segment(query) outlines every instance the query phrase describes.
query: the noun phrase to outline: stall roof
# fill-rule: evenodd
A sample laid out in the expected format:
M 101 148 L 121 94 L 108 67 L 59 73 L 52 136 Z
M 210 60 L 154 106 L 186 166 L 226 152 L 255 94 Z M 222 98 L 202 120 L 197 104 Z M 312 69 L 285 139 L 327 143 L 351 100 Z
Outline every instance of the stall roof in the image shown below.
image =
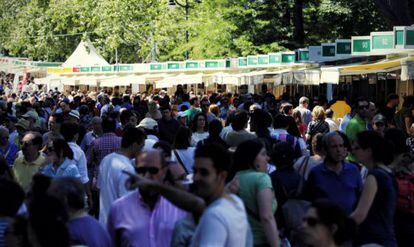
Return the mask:
M 102 56 L 97 53 L 96 49 L 90 41 L 81 41 L 75 50 L 70 56 L 62 65 L 62 67 L 67 68 L 87 66 L 108 66 L 110 65 Z

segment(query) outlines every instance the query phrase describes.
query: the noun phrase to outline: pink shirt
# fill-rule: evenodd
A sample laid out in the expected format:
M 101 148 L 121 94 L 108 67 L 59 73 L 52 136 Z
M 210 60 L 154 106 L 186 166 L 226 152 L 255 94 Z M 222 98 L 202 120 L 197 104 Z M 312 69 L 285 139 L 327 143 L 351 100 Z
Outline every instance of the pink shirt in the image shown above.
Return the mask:
M 114 202 L 109 213 L 107 225 L 109 234 L 115 246 L 121 246 L 164 247 L 170 247 L 175 223 L 186 216 L 186 212 L 178 208 L 161 196 L 152 211 L 149 206 L 142 201 L 138 190 L 130 193 Z

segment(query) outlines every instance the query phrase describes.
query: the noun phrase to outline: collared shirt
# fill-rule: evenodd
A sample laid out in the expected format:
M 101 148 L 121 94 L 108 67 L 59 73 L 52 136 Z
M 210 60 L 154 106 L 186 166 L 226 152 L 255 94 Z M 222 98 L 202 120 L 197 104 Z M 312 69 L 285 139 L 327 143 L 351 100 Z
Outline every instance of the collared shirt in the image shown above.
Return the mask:
M 66 158 L 63 163 L 56 168 L 53 164 L 49 164 L 45 166 L 42 170 L 42 174 L 43 174 L 50 177 L 70 177 L 81 178 L 81 176 L 76 165 L 75 165 L 73 160 Z
M 167 247 L 171 246 L 171 241 L 175 223 L 186 216 L 186 212 L 178 208 L 161 196 L 152 209 L 143 201 L 138 191 L 136 190 L 114 202 L 109 213 L 107 228 L 113 242 L 114 246 L 123 246 L 162 247 Z
M 6 162 L 9 166 L 12 166 L 16 157 L 17 153 L 19 150 L 19 149 L 14 143 L 10 142 L 9 142 L 8 146 L 4 149 L 1 149 L 0 147 L 0 154 L 5 158 Z
M 358 169 L 355 165 L 346 162 L 342 162 L 342 169 L 339 174 L 327 168 L 325 162 L 313 168 L 309 174 L 306 186 L 304 187 L 307 198 L 312 201 L 321 198 L 326 198 L 336 203 L 349 214 L 354 210 L 359 198 L 362 187 L 362 181 L 360 173 Z
M 87 153 L 87 158 L 88 164 L 91 164 L 91 166 L 98 166 L 104 157 L 109 154 L 120 150 L 121 146 L 121 138 L 115 135 L 115 133 L 105 133 L 100 137 L 99 137 L 92 142 L 90 147 Z
M 125 184 L 128 178 L 128 175 L 124 174 L 123 171 L 124 170 L 134 173 L 134 168 L 131 160 L 127 157 L 121 154 L 115 152 L 106 156 L 102 161 L 99 166 L 98 186 L 100 189 L 100 206 L 99 221 L 104 225 L 106 225 L 107 219 L 108 214 L 112 203 L 117 199 L 128 193 L 128 191 L 125 186 Z
M 85 151 L 86 152 L 94 140 L 98 138 L 99 136 L 92 131 L 88 131 L 90 132 L 86 133 L 80 145 L 81 149 Z
M 72 150 L 73 152 L 73 159 L 74 163 L 77 167 L 80 175 L 81 175 L 81 182 L 84 184 L 88 182 L 89 181 L 87 167 L 87 162 L 85 154 L 83 150 L 74 142 L 69 142 L 68 144 Z
M 26 161 L 22 152 L 20 151 L 18 154 L 18 156 L 14 162 L 13 166 L 13 170 L 16 180 L 20 185 L 26 192 L 29 190 L 32 180 L 33 175 L 37 173 L 42 165 L 46 162 L 46 157 L 41 153 L 39 153 L 39 155 L 37 159 L 31 162 Z
M 350 120 L 346 127 L 346 134 L 350 141 L 355 141 L 357 137 L 357 134 L 366 130 L 367 130 L 367 124 L 365 120 L 363 119 L 357 114 Z

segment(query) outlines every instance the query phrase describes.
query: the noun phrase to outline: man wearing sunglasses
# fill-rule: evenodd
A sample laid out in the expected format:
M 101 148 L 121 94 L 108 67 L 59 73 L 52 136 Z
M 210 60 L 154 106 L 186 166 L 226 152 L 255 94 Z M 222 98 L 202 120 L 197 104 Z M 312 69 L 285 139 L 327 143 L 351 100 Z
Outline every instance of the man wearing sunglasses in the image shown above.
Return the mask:
M 118 247 L 120 243 L 126 246 L 155 246 L 164 247 L 170 246 L 172 236 L 174 228 L 176 222 L 186 216 L 187 213 L 175 206 L 161 195 L 158 189 L 147 187 L 142 187 L 114 202 L 111 208 L 108 218 L 108 230 L 111 236 L 112 240 Z M 135 170 L 137 174 L 149 180 L 160 184 L 164 183 L 167 168 L 167 164 L 161 151 L 157 150 L 152 150 L 141 153 L 137 158 Z
M 22 140 L 22 152 L 18 152 L 18 156 L 14 162 L 13 166 L 13 170 L 16 180 L 25 191 L 25 192 L 29 191 L 32 180 L 33 177 L 46 162 L 46 157 L 39 151 L 42 147 L 43 142 L 42 135 L 37 132 L 27 132 L 24 136 Z
M 119 152 L 114 152 L 104 157 L 99 166 L 98 180 L 97 184 L 100 190 L 99 200 L 100 204 L 99 221 L 104 225 L 106 225 L 108 214 L 112 203 L 117 199 L 125 195 L 129 191 L 125 188 L 125 184 L 129 176 L 123 173 L 124 170 L 131 172 L 134 172 L 134 167 L 131 160 L 136 157 L 144 146 L 145 135 L 142 130 L 133 127 L 129 127 L 124 131 L 121 143 L 121 148 Z

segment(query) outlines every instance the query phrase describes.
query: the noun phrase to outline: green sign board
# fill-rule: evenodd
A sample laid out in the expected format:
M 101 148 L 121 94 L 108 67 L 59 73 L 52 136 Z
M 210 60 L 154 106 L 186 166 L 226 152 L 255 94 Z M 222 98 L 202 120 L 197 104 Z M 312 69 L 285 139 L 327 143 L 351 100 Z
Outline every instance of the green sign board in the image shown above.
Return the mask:
M 247 66 L 247 58 L 238 58 L 238 65 L 239 67 L 243 67 Z
M 370 39 L 357 39 L 353 40 L 353 51 L 351 52 L 370 52 Z
M 178 63 L 168 63 L 167 66 L 168 69 L 180 69 L 180 64 Z
M 336 49 L 336 53 L 342 55 L 346 55 L 351 54 L 351 43 L 349 42 L 338 42 L 337 45 Z
M 299 61 L 308 61 L 309 59 L 309 51 L 299 51 L 299 57 L 298 55 Z
M 268 65 L 269 63 L 269 56 L 265 55 L 267 56 L 259 56 L 258 59 L 258 64 L 261 65 Z
M 279 54 L 270 54 L 269 57 L 269 64 L 276 64 L 281 63 L 281 55 Z
M 192 69 L 199 68 L 199 63 L 197 62 L 186 62 L 185 66 L 187 70 L 188 69 Z
M 101 67 L 91 67 L 91 72 L 100 72 L 101 71 Z
M 407 30 L 406 33 L 406 45 L 414 45 L 414 30 Z
M 163 67 L 162 64 L 150 64 L 150 70 L 162 70 Z
M 40 62 L 38 63 L 32 64 L 38 67 L 57 67 L 61 66 L 61 63 L 45 62 Z
M 325 57 L 331 57 L 335 56 L 336 52 L 335 54 L 335 45 L 324 45 L 326 46 L 322 46 L 322 56 Z
M 373 35 L 372 38 L 372 49 L 392 49 L 394 48 L 394 44 L 393 43 L 394 39 L 393 35 Z
M 81 67 L 80 70 L 80 72 L 90 72 L 91 71 L 90 67 Z
M 102 66 L 102 71 L 105 72 L 111 72 L 113 69 L 113 67 L 111 66 Z
M 206 68 L 218 68 L 219 66 L 219 62 L 217 61 L 205 61 L 204 66 Z
M 114 66 L 114 71 L 131 71 L 133 70 L 133 66 L 131 65 L 120 65 L 118 66 Z
M 295 56 L 296 58 L 295 54 L 282 54 L 282 63 L 291 63 L 295 62 Z
M 398 45 L 404 45 L 404 32 L 403 30 L 399 30 L 395 32 L 395 44 Z
M 248 56 L 247 59 L 247 65 L 252 66 L 258 65 L 258 57 L 256 56 Z

